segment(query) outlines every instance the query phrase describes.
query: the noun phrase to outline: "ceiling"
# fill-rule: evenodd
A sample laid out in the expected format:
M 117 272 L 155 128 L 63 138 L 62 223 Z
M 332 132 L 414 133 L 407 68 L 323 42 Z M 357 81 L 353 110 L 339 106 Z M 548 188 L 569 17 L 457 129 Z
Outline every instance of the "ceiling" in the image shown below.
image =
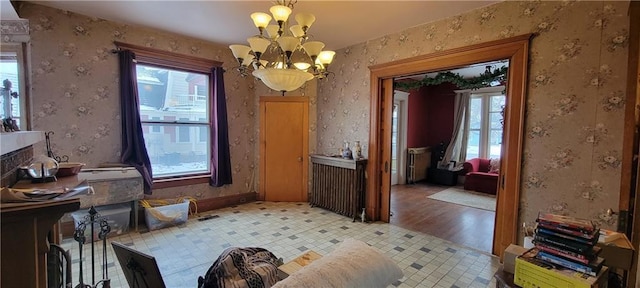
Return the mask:
M 191 1 L 141 0 L 102 1 L 86 0 L 66 1 L 48 0 L 46 1 L 31 1 L 39 4 L 98 18 L 139 26 L 144 26 L 188 36 L 225 45 L 234 44 L 245 44 L 247 38 L 258 33 L 249 15 L 254 12 L 268 12 L 274 1 L 211 1 L 195 0 Z M 295 5 L 292 13 L 305 12 L 313 13 L 316 17 L 316 21 L 309 31 L 313 39 L 324 42 L 326 50 L 335 50 L 401 31 L 407 28 L 434 21 L 493 4 L 499 1 L 373 1 L 324 1 L 300 0 Z M 0 0 L 3 4 L 8 0 Z

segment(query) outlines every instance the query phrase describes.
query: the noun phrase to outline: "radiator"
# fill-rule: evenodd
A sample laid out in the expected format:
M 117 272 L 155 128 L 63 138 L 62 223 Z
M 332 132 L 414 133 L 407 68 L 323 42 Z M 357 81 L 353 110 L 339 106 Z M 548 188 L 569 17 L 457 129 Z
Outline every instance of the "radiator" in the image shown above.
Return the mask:
M 318 155 L 311 155 L 312 171 L 312 180 L 310 200 L 310 205 L 320 207 L 353 218 L 354 220 L 360 216 L 365 203 L 365 176 L 367 160 L 351 160 L 333 157 Z
M 407 173 L 408 183 L 414 183 L 423 180 L 427 179 L 427 171 L 431 164 L 431 147 L 420 147 L 418 148 L 408 148 Z

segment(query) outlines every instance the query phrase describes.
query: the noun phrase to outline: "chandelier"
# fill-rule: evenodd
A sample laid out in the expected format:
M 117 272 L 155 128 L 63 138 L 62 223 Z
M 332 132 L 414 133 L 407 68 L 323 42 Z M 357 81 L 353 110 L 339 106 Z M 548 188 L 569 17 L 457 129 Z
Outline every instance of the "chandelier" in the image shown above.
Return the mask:
M 315 21 L 315 15 L 308 13 L 299 13 L 295 15 L 296 25 L 289 26 L 288 19 L 297 0 L 278 0 L 270 9 L 272 16 L 266 13 L 258 12 L 250 14 L 254 24 L 260 33 L 247 39 L 249 45 L 230 45 L 229 47 L 239 64 L 238 70 L 242 76 L 248 75 L 249 71 L 253 70 L 251 74 L 262 81 L 268 87 L 282 93 L 298 89 L 306 82 L 314 78 L 322 79 L 330 75 L 327 69 L 335 54 L 335 51 L 322 51 L 325 44 L 319 41 L 309 41 L 308 30 Z M 277 24 L 269 24 L 273 18 Z

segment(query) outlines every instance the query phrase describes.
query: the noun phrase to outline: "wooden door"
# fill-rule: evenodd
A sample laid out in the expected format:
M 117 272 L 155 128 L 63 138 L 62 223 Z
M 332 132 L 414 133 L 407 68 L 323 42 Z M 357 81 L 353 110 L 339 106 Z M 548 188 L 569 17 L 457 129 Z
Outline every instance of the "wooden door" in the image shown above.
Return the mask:
M 260 130 L 261 147 L 260 152 L 260 189 L 258 198 L 267 201 L 281 201 L 296 202 L 307 201 L 308 146 L 308 102 L 307 97 L 275 96 L 273 97 L 262 97 L 260 101 L 260 111 L 261 115 Z
M 386 222 L 390 222 L 390 201 L 391 179 L 391 146 L 392 128 L 393 92 L 393 78 L 390 78 L 382 80 L 381 103 L 380 134 L 381 140 L 381 144 L 379 148 L 380 153 L 379 157 L 381 181 L 380 185 L 381 209 L 380 220 Z

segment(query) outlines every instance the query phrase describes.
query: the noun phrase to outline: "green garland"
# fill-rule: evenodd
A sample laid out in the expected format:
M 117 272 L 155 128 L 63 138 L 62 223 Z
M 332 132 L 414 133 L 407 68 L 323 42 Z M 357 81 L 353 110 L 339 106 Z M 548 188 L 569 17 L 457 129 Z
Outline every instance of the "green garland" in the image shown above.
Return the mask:
M 398 89 L 406 91 L 419 88 L 423 86 L 427 86 L 438 85 L 447 82 L 454 84 L 460 89 L 477 89 L 485 87 L 489 87 L 491 82 L 496 81 L 502 82 L 506 80 L 506 78 L 508 67 L 504 66 L 489 72 L 485 72 L 476 77 L 465 79 L 457 73 L 448 72 L 440 72 L 433 78 L 426 76 L 421 81 L 403 82 L 394 82 L 395 89 Z

